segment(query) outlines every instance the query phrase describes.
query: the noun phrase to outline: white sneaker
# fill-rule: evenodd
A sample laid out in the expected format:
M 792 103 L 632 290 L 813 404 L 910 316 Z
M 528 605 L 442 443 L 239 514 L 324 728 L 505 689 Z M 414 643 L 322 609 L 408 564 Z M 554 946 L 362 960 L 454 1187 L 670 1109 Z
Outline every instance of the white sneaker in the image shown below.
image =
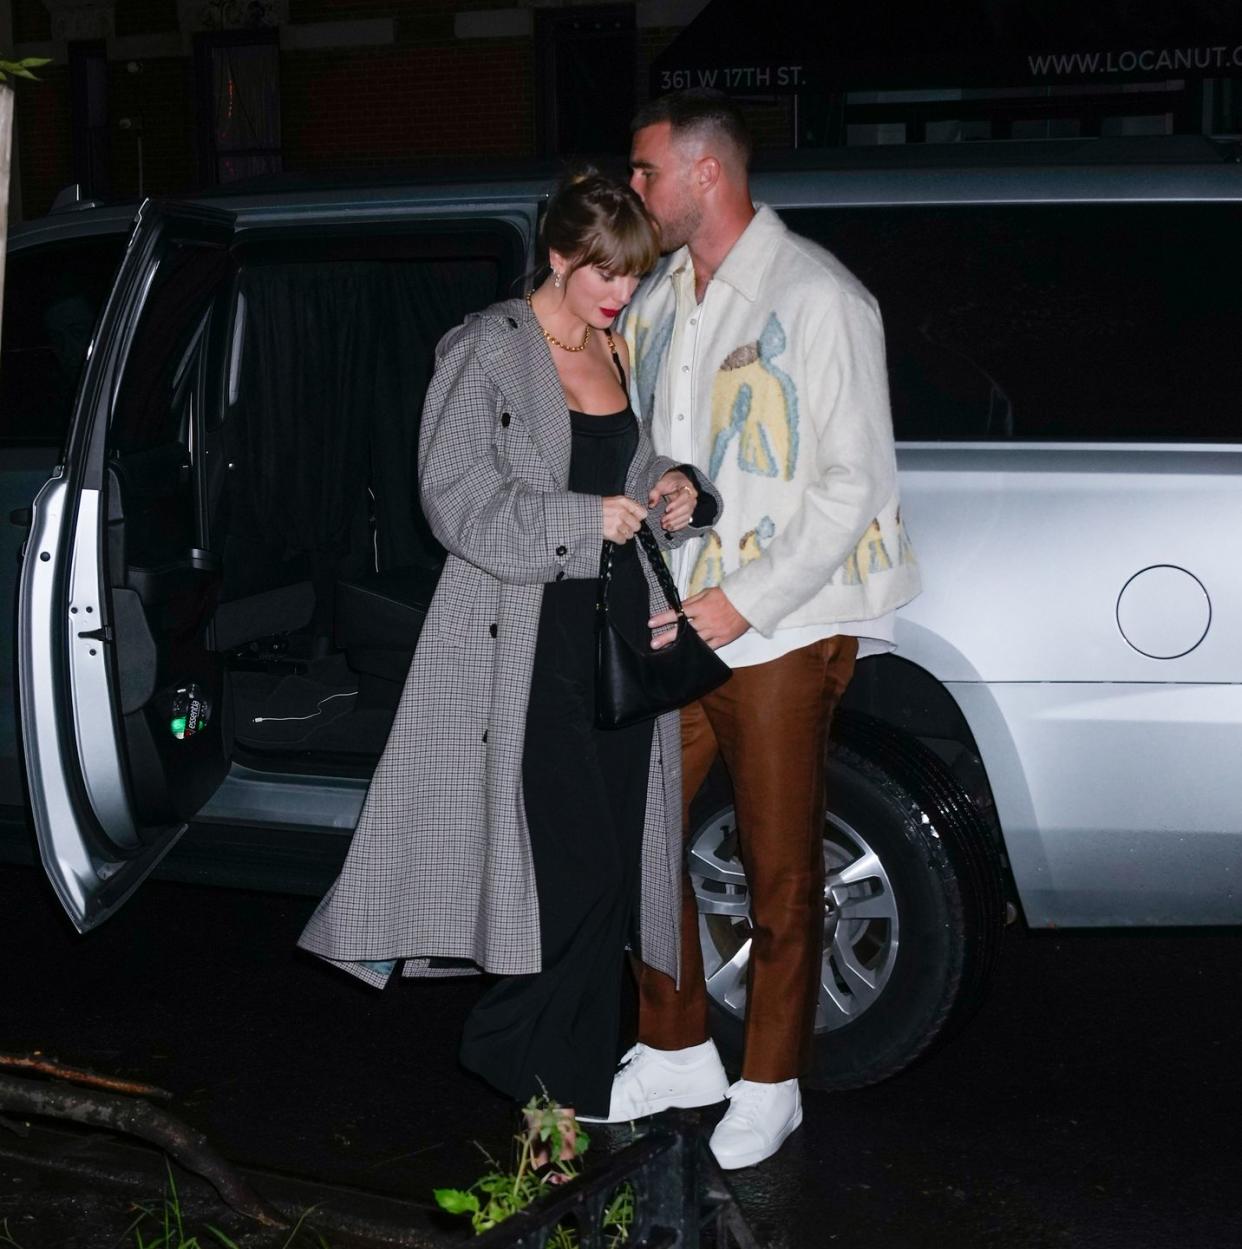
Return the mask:
M 609 1111 L 606 1117 L 578 1114 L 576 1118 L 587 1123 L 618 1123 L 649 1116 L 670 1108 L 695 1108 L 715 1104 L 725 1098 L 728 1080 L 714 1043 L 710 1040 L 699 1045 L 676 1051 L 659 1050 L 642 1044 L 635 1045 L 625 1056 L 613 1082 Z
M 720 1167 L 727 1170 L 756 1165 L 776 1153 L 785 1140 L 802 1122 L 799 1082 L 795 1079 L 774 1083 L 753 1082 L 742 1079 L 727 1089 L 730 1106 L 710 1137 L 710 1147 Z

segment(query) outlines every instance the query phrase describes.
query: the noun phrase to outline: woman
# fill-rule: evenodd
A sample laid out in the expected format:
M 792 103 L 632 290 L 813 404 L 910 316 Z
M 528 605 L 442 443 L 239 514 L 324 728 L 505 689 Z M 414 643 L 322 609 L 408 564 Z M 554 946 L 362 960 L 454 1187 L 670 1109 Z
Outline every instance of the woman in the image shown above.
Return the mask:
M 544 220 L 550 275 L 527 299 L 501 302 L 472 317 L 441 341 L 420 429 L 420 483 L 424 512 L 448 554 L 389 737 L 342 873 L 302 934 L 301 945 L 381 987 L 401 959 L 405 975 L 455 974 L 478 968 L 507 976 L 483 996 L 464 1028 L 462 1062 L 522 1104 L 542 1089 L 563 1106 L 605 1115 L 615 1066 L 623 951 L 637 917 L 637 951 L 650 965 L 676 975 L 680 886 L 680 747 L 677 715 L 606 733 L 592 728 L 595 589 L 603 539 L 619 544 L 614 597 L 623 604 L 634 637 L 648 643 L 647 618 L 665 603 L 632 538 L 644 518 L 662 543 L 672 545 L 715 518 L 719 498 L 687 468 L 656 456 L 627 399 L 625 346 L 609 327 L 659 253 L 654 227 L 631 189 L 592 173 L 572 179 L 552 198 Z

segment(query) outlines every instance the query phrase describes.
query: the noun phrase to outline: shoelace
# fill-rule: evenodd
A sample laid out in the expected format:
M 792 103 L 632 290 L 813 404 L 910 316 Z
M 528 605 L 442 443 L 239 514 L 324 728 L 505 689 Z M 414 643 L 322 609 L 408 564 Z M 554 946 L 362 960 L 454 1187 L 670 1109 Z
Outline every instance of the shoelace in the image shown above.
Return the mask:
M 621 1057 L 618 1070 L 622 1070 L 642 1054 L 645 1048 L 640 1042 L 633 1046 Z
M 730 1103 L 730 1119 L 749 1125 L 762 1113 L 770 1096 L 769 1090 L 760 1085 L 738 1081 L 729 1087 L 727 1093 Z

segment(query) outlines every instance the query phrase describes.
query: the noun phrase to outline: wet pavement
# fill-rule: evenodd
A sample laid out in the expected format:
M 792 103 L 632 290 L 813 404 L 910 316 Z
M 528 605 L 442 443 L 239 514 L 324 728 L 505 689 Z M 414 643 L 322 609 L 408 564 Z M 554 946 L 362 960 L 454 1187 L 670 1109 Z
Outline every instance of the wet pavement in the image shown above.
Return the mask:
M 1242 1199 L 1239 1195 L 1239 1021 L 1242 1016 L 1242 932 L 1029 933 L 1011 928 L 992 996 L 965 1032 L 917 1067 L 883 1086 L 847 1094 L 807 1094 L 805 1124 L 773 1162 L 731 1177 L 742 1207 L 764 1245 L 881 1249 L 956 1246 L 1236 1249 L 1242 1242 Z M 0 893 L 5 936 L 0 955 L 0 1051 L 44 1050 L 68 1061 L 162 1086 L 175 1094 L 173 1108 L 239 1163 L 410 1198 L 430 1212 L 432 1187 L 466 1184 L 483 1169 L 475 1142 L 500 1155 L 514 1126 L 509 1106 L 458 1069 L 454 1053 L 461 1021 L 481 988 L 476 980 L 400 983 L 380 995 L 294 951 L 294 939 L 313 906 L 311 899 L 152 882 L 100 931 L 82 939 L 62 920 L 40 874 L 23 867 L 2 867 Z M 39 1228 L 40 1200 L 65 1181 L 24 1179 L 0 1195 L 0 1211 L 24 1249 L 66 1243 Z M 620 1128 L 600 1138 L 604 1151 L 624 1142 Z M 21 1144 L 0 1128 L 4 1150 Z

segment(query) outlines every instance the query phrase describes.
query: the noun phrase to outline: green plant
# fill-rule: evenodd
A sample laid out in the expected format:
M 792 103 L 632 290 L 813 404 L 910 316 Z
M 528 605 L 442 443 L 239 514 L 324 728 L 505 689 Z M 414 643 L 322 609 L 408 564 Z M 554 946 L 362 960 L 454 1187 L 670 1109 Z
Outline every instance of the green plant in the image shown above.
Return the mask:
M 51 63 L 50 58 L 28 57 L 18 61 L 0 59 L 0 82 L 7 81 L 9 76 L 18 77 L 38 81 L 37 76 L 30 71 Z
M 206 1243 L 197 1235 L 187 1235 L 180 1201 L 170 1167 L 167 1172 L 168 1192 L 158 1203 L 134 1206 L 137 1216 L 122 1237 L 133 1234 L 134 1249 L 206 1249 L 217 1245 L 227 1249 L 243 1249 L 240 1245 L 220 1229 L 210 1224 L 204 1225 L 210 1239 Z M 310 1207 L 303 1211 L 279 1249 L 292 1249 L 306 1244 L 306 1237 L 303 1233 L 304 1224 L 315 1207 Z M 318 1249 L 331 1249 L 321 1233 L 308 1228 L 314 1237 L 314 1242 Z
M 434 1190 L 436 1202 L 449 1213 L 468 1215 L 476 1235 L 486 1231 L 527 1207 L 548 1191 L 550 1186 L 577 1176 L 575 1161 L 589 1146 L 589 1136 L 579 1127 L 571 1139 L 566 1136 L 567 1117 L 546 1095 L 533 1098 L 523 1111 L 527 1129 L 517 1135 L 518 1159 L 515 1171 L 504 1171 L 486 1151 L 481 1151 L 493 1167 L 465 1190 L 446 1188 Z M 555 1160 L 542 1167 L 536 1164 L 537 1145 L 545 1146 L 548 1156 Z M 572 1142 L 573 1158 L 562 1159 L 561 1155 Z
M 0 1220 L 0 1246 L 6 1246 L 10 1249 L 22 1249 L 22 1247 L 9 1231 L 8 1219 Z
M 613 1249 L 627 1242 L 629 1238 L 629 1230 L 634 1222 L 636 1194 L 632 1185 L 626 1182 L 617 1189 L 603 1213 L 602 1228 L 606 1236 L 608 1249 Z
M 565 1132 L 572 1120 L 546 1094 L 532 1098 L 523 1111 L 526 1129 L 515 1137 L 518 1148 L 516 1170 L 506 1171 L 485 1150 L 481 1150 L 492 1168 L 465 1189 L 442 1188 L 433 1191 L 438 1205 L 449 1213 L 469 1216 L 475 1234 L 486 1232 L 547 1194 L 553 1186 L 578 1176 L 577 1160 L 589 1148 L 589 1135 L 575 1122 L 571 1133 Z M 616 1191 L 605 1212 L 603 1224 L 608 1249 L 615 1249 L 625 1243 L 634 1215 L 634 1189 L 627 1183 Z M 548 1249 L 578 1249 L 578 1237 L 571 1229 L 558 1225 L 547 1242 Z M 549 1162 L 537 1166 L 535 1158 L 546 1151 Z M 562 1153 L 572 1153 L 572 1157 L 562 1158 Z

